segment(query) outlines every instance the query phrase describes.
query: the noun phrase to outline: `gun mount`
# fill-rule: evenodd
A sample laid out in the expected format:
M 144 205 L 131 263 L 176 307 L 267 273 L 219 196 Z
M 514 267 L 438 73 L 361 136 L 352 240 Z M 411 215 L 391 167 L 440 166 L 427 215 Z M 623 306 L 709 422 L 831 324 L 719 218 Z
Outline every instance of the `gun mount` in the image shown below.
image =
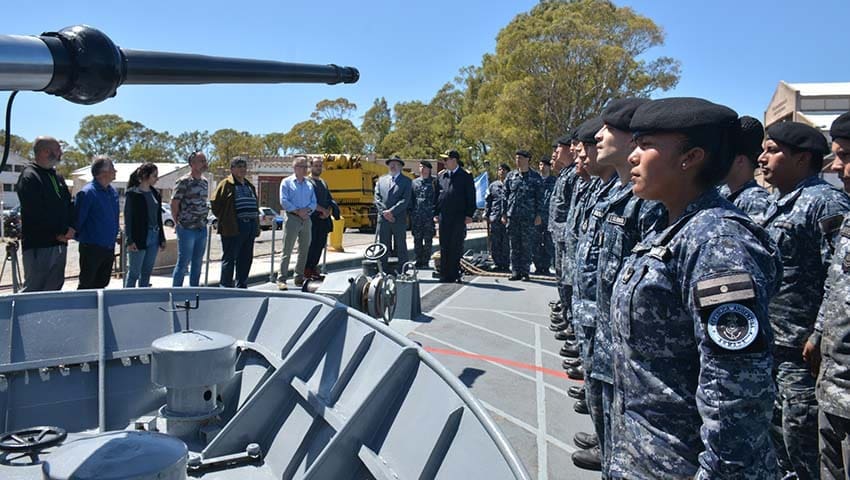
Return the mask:
M 94 104 L 114 96 L 121 85 L 139 84 L 156 85 L 231 83 L 356 83 L 359 78 L 358 69 L 351 67 L 294 63 L 127 49 L 121 48 L 102 32 L 90 26 L 78 25 L 36 36 L 0 35 L 0 90 L 23 90 L 42 91 L 79 104 Z

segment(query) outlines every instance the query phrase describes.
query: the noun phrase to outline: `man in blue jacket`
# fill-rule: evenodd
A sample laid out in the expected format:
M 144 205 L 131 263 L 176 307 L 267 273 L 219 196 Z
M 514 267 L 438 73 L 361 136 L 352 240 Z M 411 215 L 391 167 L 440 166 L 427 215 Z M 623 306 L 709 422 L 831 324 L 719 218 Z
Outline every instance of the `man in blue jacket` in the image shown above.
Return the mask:
M 78 289 L 104 288 L 109 284 L 114 258 L 114 250 L 119 227 L 119 205 L 117 191 L 110 185 L 117 175 L 112 161 L 107 156 L 97 156 L 91 166 L 92 180 L 77 193 L 75 202 L 77 230 L 76 239 L 79 243 L 79 253 L 80 271 Z

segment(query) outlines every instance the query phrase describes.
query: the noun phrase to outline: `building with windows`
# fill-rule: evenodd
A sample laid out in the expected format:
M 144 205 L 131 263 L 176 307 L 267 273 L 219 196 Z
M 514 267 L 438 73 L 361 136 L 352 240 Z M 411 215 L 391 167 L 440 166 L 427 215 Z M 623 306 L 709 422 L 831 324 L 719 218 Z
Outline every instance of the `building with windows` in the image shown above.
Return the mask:
M 788 83 L 784 81 L 780 81 L 764 114 L 764 124 L 766 128 L 776 123 L 784 121 L 794 121 L 808 124 L 820 130 L 830 142 L 829 129 L 834 120 L 843 113 L 850 111 L 850 82 L 816 83 Z M 828 165 L 832 160 L 831 153 L 825 161 L 824 179 L 840 188 L 843 186 L 835 174 L 828 172 Z
M 160 193 L 164 203 L 170 202 L 174 186 L 179 178 L 189 173 L 190 169 L 189 165 L 185 163 L 156 163 L 158 171 L 158 180 L 155 186 Z M 116 177 L 112 185 L 118 192 L 121 198 L 123 198 L 127 183 L 132 172 L 142 164 L 138 163 L 131 163 L 115 162 Z M 85 184 L 92 181 L 91 168 L 87 166 L 73 171 L 70 176 L 73 182 L 72 195 L 79 191 Z M 205 175 L 210 182 L 210 194 L 216 185 L 212 181 L 212 174 Z
M 29 160 L 15 153 L 10 151 L 7 163 L 0 174 L 0 184 L 2 184 L 2 190 L 0 190 L 0 200 L 3 204 L 3 209 L 10 209 L 19 206 L 19 200 L 17 195 L 15 189 L 20 173 L 29 162 Z M 0 159 L 4 150 L 0 145 Z

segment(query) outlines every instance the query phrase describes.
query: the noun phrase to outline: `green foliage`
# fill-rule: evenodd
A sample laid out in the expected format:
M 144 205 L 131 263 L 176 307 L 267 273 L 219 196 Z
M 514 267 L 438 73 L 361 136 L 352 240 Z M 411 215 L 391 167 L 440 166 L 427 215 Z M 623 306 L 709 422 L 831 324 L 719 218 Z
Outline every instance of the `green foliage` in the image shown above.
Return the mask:
M 617 7 L 607 0 L 543 1 L 527 13 L 519 15 L 498 34 L 495 54 L 484 56 L 481 71 L 481 83 L 470 114 L 464 117 L 460 130 L 468 137 L 477 139 L 493 148 L 497 161 L 510 157 L 516 147 L 530 148 L 537 156 L 548 154 L 552 140 L 563 134 L 571 127 L 598 113 L 610 98 L 649 96 L 653 91 L 671 89 L 678 81 L 679 63 L 671 58 L 663 57 L 652 60 L 645 55 L 648 50 L 663 43 L 663 32 L 649 19 L 639 15 L 627 7 Z
M 361 131 L 362 137 L 365 143 L 365 149 L 367 153 L 374 153 L 378 147 L 390 131 L 392 124 L 391 112 L 385 98 L 376 98 L 371 108 L 363 115 L 363 121 L 361 125 Z
M 326 99 L 317 103 L 315 110 L 311 115 L 312 119 L 318 122 L 333 119 L 346 119 L 357 109 L 357 105 L 344 98 L 338 98 L 334 100 Z
M 33 143 L 20 136 L 11 133 L 10 138 L 10 152 L 32 161 L 33 155 L 33 150 L 32 152 Z M 5 130 L 0 128 L 0 151 L 2 151 L 3 143 L 5 140 Z
M 358 154 L 363 152 L 364 142 L 360 132 L 349 119 L 328 118 L 320 122 L 309 120 L 297 123 L 291 130 L 284 135 L 284 143 L 288 146 L 292 153 L 347 153 Z
M 253 135 L 246 131 L 239 132 L 233 129 L 219 129 L 210 136 L 210 142 L 214 148 L 210 154 L 210 164 L 212 168 L 216 167 L 221 168 L 229 167 L 229 163 L 231 159 L 237 156 L 257 156 L 262 155 L 263 147 L 262 137 Z
M 89 115 L 82 119 L 75 141 L 80 151 L 89 158 L 98 155 L 106 155 L 118 162 L 155 162 L 172 161 L 174 156 L 174 138 L 167 132 L 158 132 L 148 128 L 138 122 L 128 121 L 117 115 L 111 114 L 104 115 Z
M 201 131 L 197 131 L 184 132 L 174 138 L 174 152 L 180 162 L 185 162 L 190 154 L 197 151 L 205 151 L 209 148 L 211 140 L 209 132 L 205 130 Z

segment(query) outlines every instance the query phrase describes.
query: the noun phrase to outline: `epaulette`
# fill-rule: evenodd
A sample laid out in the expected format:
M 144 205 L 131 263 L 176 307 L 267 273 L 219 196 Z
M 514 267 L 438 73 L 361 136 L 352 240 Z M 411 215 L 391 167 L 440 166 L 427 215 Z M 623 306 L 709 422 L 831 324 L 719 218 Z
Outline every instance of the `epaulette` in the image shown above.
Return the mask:
M 819 228 L 823 234 L 830 234 L 834 232 L 839 229 L 842 223 L 844 218 L 842 214 L 837 214 L 821 218 L 818 222 Z

